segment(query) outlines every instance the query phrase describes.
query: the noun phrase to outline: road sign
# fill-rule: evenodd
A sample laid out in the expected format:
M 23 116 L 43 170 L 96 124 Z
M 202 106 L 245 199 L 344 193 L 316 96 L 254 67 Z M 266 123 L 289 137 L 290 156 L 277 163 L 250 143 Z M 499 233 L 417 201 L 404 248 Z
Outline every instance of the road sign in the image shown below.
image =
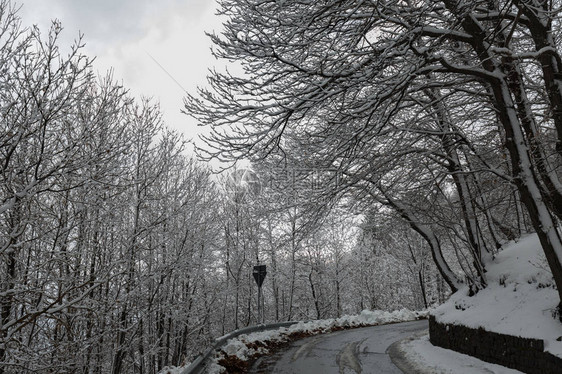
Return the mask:
M 266 270 L 266 265 L 255 265 L 253 269 L 253 276 L 259 288 L 261 288 L 262 285 L 267 273 Z

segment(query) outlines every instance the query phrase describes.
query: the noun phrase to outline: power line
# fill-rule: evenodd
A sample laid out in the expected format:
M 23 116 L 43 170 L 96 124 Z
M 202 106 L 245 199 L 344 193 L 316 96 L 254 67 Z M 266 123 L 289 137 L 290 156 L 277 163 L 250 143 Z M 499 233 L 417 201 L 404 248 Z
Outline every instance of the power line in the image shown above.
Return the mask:
M 177 86 L 181 88 L 183 92 L 187 93 L 187 91 L 172 75 L 148 52 L 145 49 L 145 53 L 162 69 L 177 85 Z

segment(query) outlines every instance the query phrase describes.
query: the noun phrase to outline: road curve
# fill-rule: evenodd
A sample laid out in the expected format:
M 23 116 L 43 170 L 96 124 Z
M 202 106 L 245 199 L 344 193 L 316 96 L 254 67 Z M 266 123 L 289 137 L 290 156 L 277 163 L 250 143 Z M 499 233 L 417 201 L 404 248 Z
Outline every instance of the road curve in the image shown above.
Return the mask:
M 319 335 L 296 341 L 287 349 L 272 356 L 263 357 L 255 362 L 249 372 L 255 374 L 261 373 L 282 374 L 370 374 L 403 373 L 392 362 L 386 351 L 391 344 L 428 328 L 428 322 L 424 320 L 402 323 L 354 329 Z

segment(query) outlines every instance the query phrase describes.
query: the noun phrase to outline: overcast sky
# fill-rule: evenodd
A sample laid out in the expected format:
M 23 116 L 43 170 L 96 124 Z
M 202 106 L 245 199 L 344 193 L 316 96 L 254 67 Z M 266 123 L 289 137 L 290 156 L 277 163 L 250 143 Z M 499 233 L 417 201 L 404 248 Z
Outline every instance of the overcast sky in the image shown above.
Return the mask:
M 94 66 L 101 74 L 113 66 L 115 78 L 122 82 L 136 96 L 142 95 L 159 99 L 167 125 L 185 134 L 186 138 L 192 138 L 200 131 L 193 120 L 180 112 L 184 95 L 179 85 L 192 93 L 197 85 L 205 85 L 207 68 L 216 63 L 210 52 L 210 43 L 204 31 L 220 30 L 220 22 L 214 14 L 216 5 L 214 0 L 24 0 L 19 0 L 24 25 L 37 24 L 45 33 L 52 19 L 60 20 L 64 29 L 63 42 L 69 45 L 77 36 L 80 30 L 84 35 L 85 52 L 89 57 L 97 56 Z M 175 83 L 150 56 L 154 58 L 179 84 Z

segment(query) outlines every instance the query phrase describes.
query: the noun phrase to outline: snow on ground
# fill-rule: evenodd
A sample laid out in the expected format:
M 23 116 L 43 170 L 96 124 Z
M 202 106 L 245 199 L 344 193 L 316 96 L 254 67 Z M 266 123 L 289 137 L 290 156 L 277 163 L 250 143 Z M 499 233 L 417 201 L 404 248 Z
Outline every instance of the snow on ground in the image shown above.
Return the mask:
M 347 328 L 385 324 L 409 321 L 426 318 L 428 314 L 426 311 L 418 312 L 404 309 L 392 312 L 363 310 L 359 315 L 348 316 L 348 315 L 335 319 L 316 320 L 307 322 L 299 322 L 287 328 L 282 328 L 248 334 L 244 334 L 230 340 L 221 348 L 228 356 L 234 356 L 244 361 L 249 359 L 256 354 L 268 354 L 269 350 L 264 347 L 258 347 L 251 343 L 264 342 L 280 342 L 288 340 L 289 335 L 296 333 L 318 334 L 331 331 L 334 329 L 343 327 Z M 208 367 L 208 374 L 217 374 L 226 372 L 224 367 L 220 366 L 219 362 L 224 356 L 219 352 L 211 361 Z
M 300 322 L 285 329 L 288 333 L 297 332 L 311 332 L 315 331 L 326 332 L 335 327 L 355 327 L 376 325 L 410 321 L 428 317 L 428 311 L 412 311 L 405 309 L 391 312 L 376 310 L 374 311 L 364 310 L 358 315 L 346 315 L 336 319 L 315 320 L 306 322 Z M 267 331 L 264 333 L 271 333 L 275 334 L 275 331 Z
M 549 269 L 537 237 L 533 234 L 509 244 L 494 258 L 489 260 L 486 265 L 488 286 L 472 297 L 468 297 L 468 288 L 462 289 L 453 295 L 447 302 L 431 311 L 438 322 L 464 325 L 475 328 L 482 327 L 489 331 L 524 337 L 541 339 L 545 340 L 545 350 L 562 357 L 562 341 L 556 341 L 562 334 L 562 324 L 553 317 L 553 312 L 558 302 L 558 295 Z M 426 316 L 428 312 L 414 312 L 406 310 L 391 312 L 365 310 L 360 315 L 323 320 L 300 322 L 287 328 L 252 333 L 229 340 L 221 349 L 227 355 L 246 360 L 257 354 L 268 354 L 267 344 L 259 344 L 263 342 L 282 342 L 287 340 L 290 334 L 300 332 L 314 334 L 325 332 L 342 327 L 356 327 L 414 320 Z M 399 346 L 406 358 L 427 373 L 479 373 L 512 374 L 518 371 L 487 363 L 472 357 L 433 346 L 426 336 L 416 339 L 403 342 Z M 212 360 L 207 372 L 211 374 L 225 373 L 225 368 L 217 364 L 223 356 L 219 351 Z
M 318 334 L 328 332 L 340 328 L 347 328 L 379 325 L 383 324 L 403 322 L 427 318 L 429 312 L 425 311 L 411 311 L 403 308 L 402 310 L 391 312 L 375 310 L 377 311 L 364 310 L 358 315 L 346 315 L 336 319 L 315 320 L 306 322 L 299 322 L 287 328 L 283 327 L 278 329 L 270 330 L 239 335 L 238 337 L 228 340 L 226 344 L 221 347 L 221 350 L 228 355 L 236 357 L 243 361 L 246 361 L 256 354 L 267 355 L 269 351 L 262 342 L 283 342 L 289 340 L 289 336 L 295 333 Z M 218 363 L 224 356 L 221 352 L 216 352 L 214 356 L 207 366 L 206 374 L 215 374 L 226 373 L 225 368 Z M 181 367 L 166 367 L 157 374 L 181 374 L 189 365 L 189 363 Z
M 399 347 L 406 360 L 418 371 L 424 373 L 447 374 L 480 374 L 484 373 L 495 374 L 517 374 L 522 372 L 516 370 L 485 362 L 470 356 L 434 346 L 429 342 L 429 336 L 426 334 L 418 338 L 402 342 Z
M 467 297 L 468 289 L 459 290 L 448 301 L 431 312 L 439 322 L 464 325 L 475 328 L 482 327 L 486 330 L 516 336 L 541 339 L 545 340 L 545 350 L 562 357 L 562 342 L 555 340 L 562 336 L 562 324 L 553 317 L 553 312 L 558 302 L 558 295 L 549 269 L 537 236 L 533 234 L 511 243 L 486 265 L 487 273 L 488 287 L 472 297 Z

